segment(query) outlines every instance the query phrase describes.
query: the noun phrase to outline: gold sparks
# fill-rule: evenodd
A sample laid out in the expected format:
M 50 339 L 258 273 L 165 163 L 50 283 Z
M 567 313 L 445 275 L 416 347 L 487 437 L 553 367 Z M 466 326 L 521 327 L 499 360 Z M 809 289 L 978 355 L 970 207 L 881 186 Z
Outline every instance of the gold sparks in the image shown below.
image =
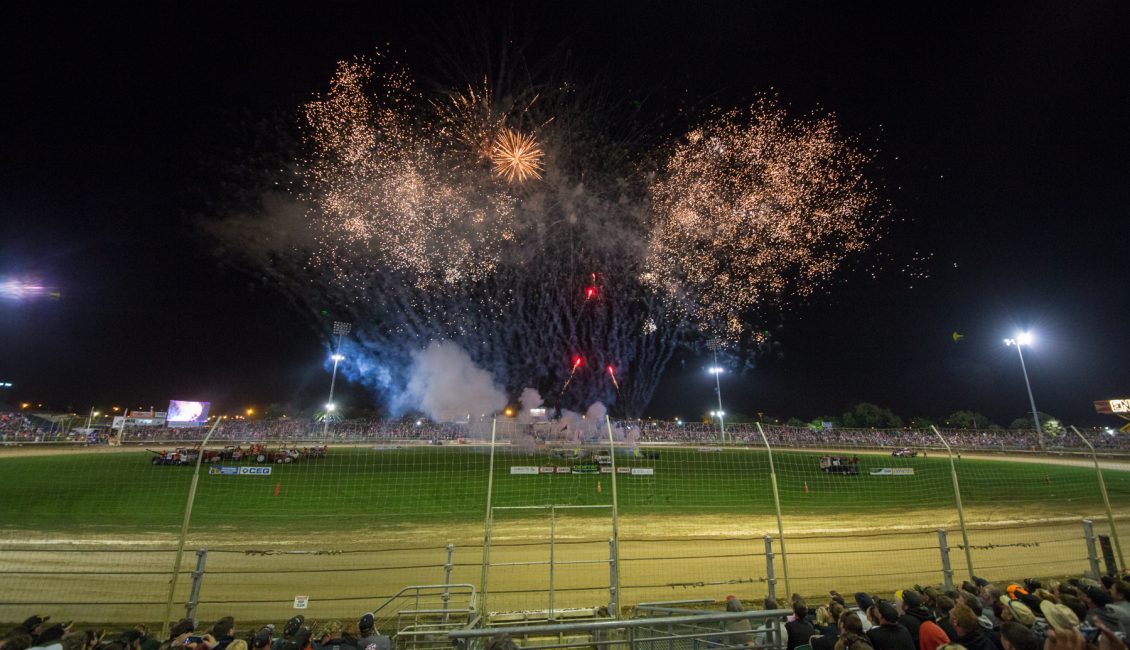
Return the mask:
M 829 280 L 847 255 L 865 249 L 873 237 L 876 200 L 862 172 L 870 157 L 840 135 L 831 116 L 792 120 L 772 102 L 764 99 L 747 112 L 735 111 L 718 114 L 710 122 L 691 132 L 675 150 L 651 189 L 654 220 L 645 272 L 640 279 L 676 299 L 703 329 L 734 339 L 744 336 L 746 316 L 759 306 L 784 294 L 807 295 Z
M 522 133 L 507 126 L 501 130 L 495 139 L 491 155 L 495 174 L 511 183 L 521 183 L 531 179 L 541 179 L 543 169 L 543 153 L 533 136 Z

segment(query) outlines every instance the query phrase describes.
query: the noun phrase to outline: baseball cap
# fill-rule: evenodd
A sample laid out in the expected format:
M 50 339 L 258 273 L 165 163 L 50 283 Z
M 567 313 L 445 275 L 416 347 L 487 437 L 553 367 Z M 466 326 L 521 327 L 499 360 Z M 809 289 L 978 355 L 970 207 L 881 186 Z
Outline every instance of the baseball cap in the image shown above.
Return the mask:
M 374 627 L 375 621 L 374 615 L 371 613 L 366 613 L 360 618 L 359 623 L 359 627 L 363 630 L 371 629 Z
M 284 636 L 294 636 L 299 631 L 305 620 L 304 615 L 296 615 L 287 621 L 284 627 Z

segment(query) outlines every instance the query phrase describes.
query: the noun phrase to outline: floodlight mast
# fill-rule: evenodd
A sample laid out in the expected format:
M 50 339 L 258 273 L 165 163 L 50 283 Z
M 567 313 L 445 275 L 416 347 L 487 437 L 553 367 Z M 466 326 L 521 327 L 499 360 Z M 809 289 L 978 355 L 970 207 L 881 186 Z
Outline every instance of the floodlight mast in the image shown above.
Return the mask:
M 345 357 L 340 353 L 343 336 L 349 333 L 351 329 L 351 324 L 346 322 L 334 321 L 332 331 L 333 335 L 337 337 L 334 354 L 332 355 L 333 367 L 329 392 L 329 397 L 326 406 L 326 411 L 323 420 L 323 438 L 327 437 L 328 431 L 329 418 L 336 408 L 333 399 L 338 365 Z
M 1041 450 L 1045 448 L 1044 436 L 1036 407 L 1021 348 L 1025 345 L 1030 345 L 1032 341 L 1032 335 L 1028 332 L 1021 332 L 1014 338 L 1009 338 L 1005 339 L 1006 346 L 1015 346 L 1018 352 L 1019 357 L 1025 382 L 1036 429 L 1038 436 L 1038 445 Z
M 716 384 L 716 390 L 718 405 L 718 409 L 717 413 L 720 426 L 720 431 L 722 442 L 725 443 L 725 432 L 724 415 L 720 387 L 720 375 L 723 369 L 718 365 L 717 352 L 722 345 L 721 339 L 713 338 L 707 342 L 707 347 L 713 351 L 713 358 L 714 364 L 708 371 L 715 376 Z

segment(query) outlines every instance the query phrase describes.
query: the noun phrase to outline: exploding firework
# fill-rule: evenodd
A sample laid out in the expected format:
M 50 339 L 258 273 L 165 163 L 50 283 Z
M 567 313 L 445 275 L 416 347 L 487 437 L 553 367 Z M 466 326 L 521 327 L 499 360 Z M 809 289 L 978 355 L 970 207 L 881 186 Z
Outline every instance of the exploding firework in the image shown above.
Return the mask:
M 644 280 L 670 296 L 703 331 L 735 340 L 747 333 L 749 312 L 786 294 L 808 295 L 828 281 L 846 256 L 864 250 L 873 238 L 877 201 L 862 171 L 870 158 L 840 134 L 830 116 L 789 120 L 784 110 L 765 99 L 748 111 L 723 112 L 692 132 L 674 150 L 651 189 L 654 219 Z
M 868 245 L 875 202 L 862 171 L 868 158 L 838 133 L 831 117 L 792 121 L 776 106 L 764 102 L 749 112 L 720 113 L 678 142 L 655 152 L 637 151 L 603 132 L 609 117 L 581 99 L 575 83 L 506 90 L 506 95 L 524 99 L 501 107 L 486 80 L 436 97 L 425 96 L 402 69 L 381 72 L 386 62 L 359 59 L 341 64 L 326 93 L 304 107 L 307 151 L 293 197 L 304 208 L 304 223 L 269 229 L 292 237 L 262 256 L 263 265 L 315 313 L 329 305 L 337 317 L 354 321 L 356 345 L 342 371 L 385 396 L 396 389 L 414 353 L 437 341 L 451 341 L 515 396 L 526 386 L 558 396 L 555 406 L 582 407 L 600 400 L 626 416 L 642 415 L 674 350 L 707 334 L 756 345 L 761 336 L 751 313 L 788 290 L 807 294 L 828 280 L 844 258 Z M 609 381 L 599 372 L 579 372 L 581 364 L 607 369 Z M 536 137 L 509 124 L 537 124 Z M 657 171 L 639 161 L 657 160 Z
M 533 137 L 510 128 L 504 128 L 496 137 L 491 155 L 495 174 L 511 183 L 521 183 L 531 179 L 541 179 L 543 167 L 542 159 L 544 154 Z

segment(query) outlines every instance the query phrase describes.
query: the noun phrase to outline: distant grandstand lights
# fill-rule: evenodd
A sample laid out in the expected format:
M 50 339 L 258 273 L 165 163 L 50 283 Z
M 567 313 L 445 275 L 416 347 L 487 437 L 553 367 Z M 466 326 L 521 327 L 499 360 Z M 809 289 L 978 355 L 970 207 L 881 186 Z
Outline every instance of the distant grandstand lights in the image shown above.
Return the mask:
M 1033 338 L 1029 332 L 1021 332 L 1014 338 L 1006 338 L 1004 341 L 1007 346 L 1015 346 L 1018 352 L 1019 357 L 1033 415 L 1035 426 L 1037 431 L 1039 448 L 1044 449 L 1044 438 L 1042 429 L 1034 399 L 1021 348 L 1024 346 L 1032 344 Z
M 348 334 L 351 330 L 351 324 L 346 322 L 334 321 L 332 329 L 332 334 L 338 338 L 331 358 L 333 361 L 333 368 L 329 396 L 326 407 L 326 415 L 323 419 L 323 438 L 328 434 L 328 426 L 331 415 L 336 409 L 333 399 L 338 364 L 346 358 L 340 353 L 343 336 Z

